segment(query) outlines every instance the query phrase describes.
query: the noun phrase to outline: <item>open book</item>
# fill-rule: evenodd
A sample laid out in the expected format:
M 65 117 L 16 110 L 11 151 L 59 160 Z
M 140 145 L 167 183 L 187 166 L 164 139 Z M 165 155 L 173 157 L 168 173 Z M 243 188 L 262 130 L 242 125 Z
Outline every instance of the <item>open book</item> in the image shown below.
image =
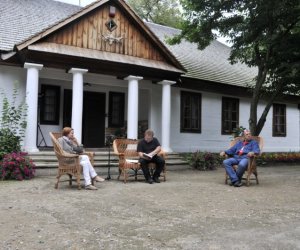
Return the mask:
M 152 155 L 145 153 L 143 153 L 143 156 L 148 159 L 153 159 L 151 158 L 157 154 L 154 155 Z
M 131 163 L 138 163 L 138 160 L 136 159 L 126 159 L 126 162 Z

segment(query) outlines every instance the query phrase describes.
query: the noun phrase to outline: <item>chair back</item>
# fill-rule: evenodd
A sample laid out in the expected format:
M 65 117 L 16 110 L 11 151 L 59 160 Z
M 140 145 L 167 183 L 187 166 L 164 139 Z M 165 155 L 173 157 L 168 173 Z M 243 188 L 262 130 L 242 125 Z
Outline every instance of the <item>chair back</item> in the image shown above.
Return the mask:
M 60 132 L 51 132 L 53 136 L 54 136 L 56 140 L 61 137 L 62 137 L 62 133 Z
M 258 144 L 260 149 L 260 154 L 262 153 L 264 145 L 264 141 L 262 137 L 258 136 L 251 136 L 251 139 L 257 141 Z M 235 137 L 234 140 L 233 139 L 230 143 L 230 147 L 234 146 L 238 141 L 243 141 L 244 137 L 240 136 L 241 137 Z
M 64 152 L 59 143 L 57 139 L 60 137 L 61 137 L 61 133 L 49 132 L 50 137 L 52 141 L 55 153 L 57 157 L 60 156 L 64 155 Z
M 116 139 L 113 141 L 113 145 L 114 153 L 118 155 L 119 154 L 123 154 L 125 158 L 131 158 L 138 157 L 137 148 L 138 140 L 132 139 Z

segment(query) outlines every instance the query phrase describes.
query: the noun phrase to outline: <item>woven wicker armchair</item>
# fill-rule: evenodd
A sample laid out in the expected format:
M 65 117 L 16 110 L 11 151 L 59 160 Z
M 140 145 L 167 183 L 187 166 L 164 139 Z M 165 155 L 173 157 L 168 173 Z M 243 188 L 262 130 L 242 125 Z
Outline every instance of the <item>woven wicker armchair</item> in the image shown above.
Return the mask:
M 129 176 L 134 176 L 136 181 L 137 179 L 137 173 L 140 168 L 141 170 L 141 167 L 138 161 L 139 157 L 137 152 L 137 148 L 138 140 L 128 139 L 116 139 L 113 141 L 113 145 L 114 153 L 118 156 L 119 160 L 119 173 L 118 180 L 122 174 L 124 179 L 124 183 L 126 183 Z M 165 182 L 166 178 L 166 168 L 165 166 L 161 175 L 164 179 Z M 150 163 L 149 167 L 152 172 L 154 168 L 155 170 L 156 165 L 154 163 Z M 165 158 L 166 156 L 165 152 L 161 151 L 159 155 L 160 155 Z M 134 175 L 128 175 L 129 170 L 134 170 Z
M 246 185 L 249 186 L 250 184 L 250 180 L 256 180 L 256 184 L 259 184 L 257 169 L 256 160 L 258 156 L 255 155 L 249 159 L 248 163 L 248 167 L 244 174 L 243 178 L 241 179 L 246 180 Z M 251 139 L 255 140 L 258 142 L 260 150 L 260 154 L 261 154 L 263 149 L 264 143 L 263 138 L 259 136 L 252 136 Z M 243 137 L 237 137 L 232 141 L 230 143 L 230 147 L 234 146 L 237 142 L 243 140 Z M 228 182 L 229 177 L 225 171 L 225 184 L 229 183 Z M 237 165 L 233 165 L 234 170 L 236 171 L 238 167 Z M 253 173 L 254 177 L 251 177 Z
M 86 155 L 90 158 L 89 159 L 91 163 L 93 167 L 94 165 L 94 159 L 95 153 L 90 151 L 85 151 L 84 149 L 84 152 L 80 154 L 85 155 Z M 56 140 L 62 136 L 62 133 L 60 132 L 49 132 L 54 136 Z
M 50 132 L 49 134 L 53 144 L 54 150 L 55 153 L 58 160 L 58 166 L 57 181 L 55 185 L 56 190 L 58 188 L 59 180 L 62 175 L 67 174 L 69 177 L 69 185 L 72 185 L 72 176 L 74 176 L 76 180 L 78 188 L 79 189 L 81 189 L 80 179 L 81 177 L 82 168 L 80 164 L 79 154 L 71 154 L 64 151 L 62 149 L 57 139 L 61 137 L 61 133 Z M 88 155 L 91 163 L 93 166 L 94 160 L 94 153 L 92 152 L 86 152 L 82 153 Z

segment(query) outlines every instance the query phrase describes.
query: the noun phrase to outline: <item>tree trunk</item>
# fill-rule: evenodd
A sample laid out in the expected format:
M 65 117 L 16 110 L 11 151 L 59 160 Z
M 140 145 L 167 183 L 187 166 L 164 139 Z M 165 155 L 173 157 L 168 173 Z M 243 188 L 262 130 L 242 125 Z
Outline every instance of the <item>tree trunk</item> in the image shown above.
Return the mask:
M 266 118 L 271 107 L 275 99 L 282 91 L 283 87 L 283 83 L 280 84 L 279 83 L 276 89 L 276 90 L 268 100 L 268 102 L 265 107 L 263 112 L 257 124 L 255 130 L 256 128 L 256 135 L 258 136 L 263 128 L 266 120 Z
M 253 93 L 250 108 L 249 126 L 250 132 L 251 130 L 252 135 L 256 136 L 258 135 L 257 126 L 257 109 L 258 103 L 260 99 L 260 94 L 263 84 L 265 81 L 267 73 L 267 71 L 266 67 L 262 67 L 262 65 L 259 69 L 258 76 L 257 76 L 255 88 L 253 89 Z

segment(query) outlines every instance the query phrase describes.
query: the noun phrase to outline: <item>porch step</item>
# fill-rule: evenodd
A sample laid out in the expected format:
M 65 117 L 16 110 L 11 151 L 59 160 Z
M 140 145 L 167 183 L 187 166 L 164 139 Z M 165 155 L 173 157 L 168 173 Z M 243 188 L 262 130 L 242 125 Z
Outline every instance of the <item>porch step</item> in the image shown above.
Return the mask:
M 36 171 L 37 175 L 55 175 L 58 165 L 57 159 L 53 150 L 45 150 L 38 152 L 29 154 L 30 157 L 34 162 L 36 166 Z M 89 150 L 95 152 L 94 163 L 95 168 L 97 172 L 106 172 L 109 165 L 115 172 L 118 168 L 118 157 L 112 152 L 109 153 L 108 150 L 102 149 L 97 149 L 97 151 Z M 177 153 L 168 153 L 166 161 L 167 166 L 168 170 L 170 170 L 179 166 L 182 166 L 183 168 L 188 167 L 188 163 Z

